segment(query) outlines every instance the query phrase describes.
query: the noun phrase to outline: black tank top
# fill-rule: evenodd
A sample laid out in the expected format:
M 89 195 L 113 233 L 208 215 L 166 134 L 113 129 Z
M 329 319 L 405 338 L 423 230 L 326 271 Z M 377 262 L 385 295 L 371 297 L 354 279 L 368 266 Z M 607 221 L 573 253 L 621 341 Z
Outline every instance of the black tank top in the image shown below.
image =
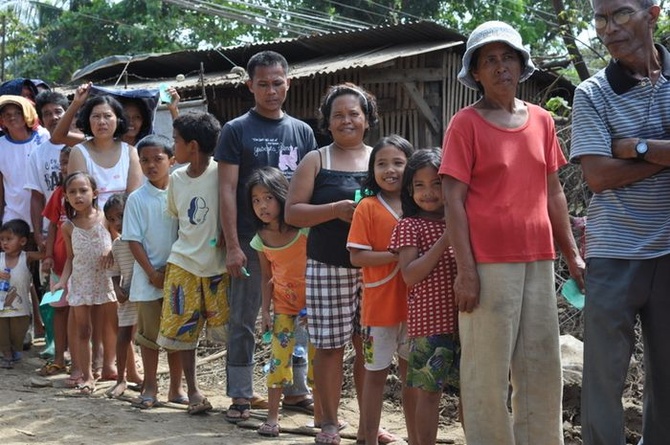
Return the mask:
M 333 219 L 310 228 L 307 245 L 307 253 L 308 257 L 323 263 L 340 267 L 355 268 L 351 263 L 349 252 L 346 247 L 350 224 L 339 219 Z M 339 171 L 321 168 L 315 178 L 311 204 L 325 204 L 347 199 L 354 200 L 356 190 L 360 189 L 363 181 L 367 175 L 367 171 L 353 172 Z

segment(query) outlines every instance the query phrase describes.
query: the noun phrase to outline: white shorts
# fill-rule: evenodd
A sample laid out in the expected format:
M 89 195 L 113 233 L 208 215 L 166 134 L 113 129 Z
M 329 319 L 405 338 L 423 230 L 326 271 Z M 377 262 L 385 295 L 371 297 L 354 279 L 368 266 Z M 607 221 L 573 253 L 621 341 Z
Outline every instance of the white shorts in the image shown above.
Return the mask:
M 406 361 L 409 356 L 409 341 L 407 335 L 407 328 L 405 322 L 390 326 L 382 326 L 364 327 L 362 335 L 363 339 L 363 353 L 365 360 L 365 368 L 370 371 L 377 371 L 386 369 L 391 365 L 394 354 L 397 353 L 400 358 Z

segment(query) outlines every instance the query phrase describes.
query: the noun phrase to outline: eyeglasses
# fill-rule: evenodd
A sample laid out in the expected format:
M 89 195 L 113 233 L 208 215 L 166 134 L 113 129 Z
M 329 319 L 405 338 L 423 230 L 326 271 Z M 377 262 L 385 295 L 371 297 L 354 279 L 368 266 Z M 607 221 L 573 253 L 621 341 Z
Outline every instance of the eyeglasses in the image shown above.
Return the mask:
M 637 13 L 642 11 L 646 11 L 646 9 L 642 9 L 638 10 L 624 10 L 616 12 L 610 17 L 613 23 L 619 26 L 623 25 L 629 22 L 632 16 Z M 609 20 L 608 16 L 600 15 L 596 15 L 594 18 L 594 25 L 597 30 L 601 30 L 605 28 L 608 24 Z

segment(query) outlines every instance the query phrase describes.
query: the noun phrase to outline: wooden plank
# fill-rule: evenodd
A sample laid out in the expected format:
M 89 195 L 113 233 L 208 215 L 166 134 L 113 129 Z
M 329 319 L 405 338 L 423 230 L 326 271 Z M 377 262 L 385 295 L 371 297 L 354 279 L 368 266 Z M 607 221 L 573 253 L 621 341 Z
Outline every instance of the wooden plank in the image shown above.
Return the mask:
M 361 75 L 362 82 L 370 84 L 375 83 L 390 83 L 415 82 L 442 81 L 445 75 L 443 70 L 439 68 L 410 68 L 404 69 L 391 69 L 369 70 Z
M 439 134 L 441 129 L 439 121 L 421 95 L 417 87 L 414 83 L 408 82 L 401 83 L 407 92 L 411 97 L 416 105 L 430 125 L 430 126 L 435 133 Z

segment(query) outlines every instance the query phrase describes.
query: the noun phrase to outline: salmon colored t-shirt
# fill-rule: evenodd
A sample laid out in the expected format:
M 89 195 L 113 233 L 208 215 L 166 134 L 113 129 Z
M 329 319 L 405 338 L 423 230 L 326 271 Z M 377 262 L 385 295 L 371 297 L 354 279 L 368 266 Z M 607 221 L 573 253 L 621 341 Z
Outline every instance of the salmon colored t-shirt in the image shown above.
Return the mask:
M 529 262 L 554 259 L 555 253 L 551 225 L 548 212 L 547 177 L 567 162 L 557 141 L 553 120 L 550 114 L 538 106 L 528 104 L 528 118 L 526 124 L 513 129 L 501 128 L 483 119 L 473 107 L 464 108 L 453 117 L 446 132 L 443 147 L 443 156 L 439 174 L 450 176 L 469 186 L 465 206 L 468 219 L 471 245 L 475 260 L 479 263 Z
M 402 278 L 397 261 L 379 266 L 362 268 L 363 286 L 361 325 L 366 326 L 392 326 L 407 320 L 407 288 Z M 348 249 L 354 248 L 364 250 L 387 252 L 393 230 L 400 216 L 379 196 L 364 198 L 356 207 L 348 237 L 347 244 Z
M 300 229 L 293 240 L 284 246 L 275 248 L 264 245 L 262 240 L 257 234 L 250 242 L 251 247 L 258 251 L 262 251 L 270 263 L 272 272 L 273 291 L 272 300 L 275 314 L 297 315 L 306 306 L 305 279 L 306 263 L 307 259 L 306 252 L 306 244 L 308 229 Z

